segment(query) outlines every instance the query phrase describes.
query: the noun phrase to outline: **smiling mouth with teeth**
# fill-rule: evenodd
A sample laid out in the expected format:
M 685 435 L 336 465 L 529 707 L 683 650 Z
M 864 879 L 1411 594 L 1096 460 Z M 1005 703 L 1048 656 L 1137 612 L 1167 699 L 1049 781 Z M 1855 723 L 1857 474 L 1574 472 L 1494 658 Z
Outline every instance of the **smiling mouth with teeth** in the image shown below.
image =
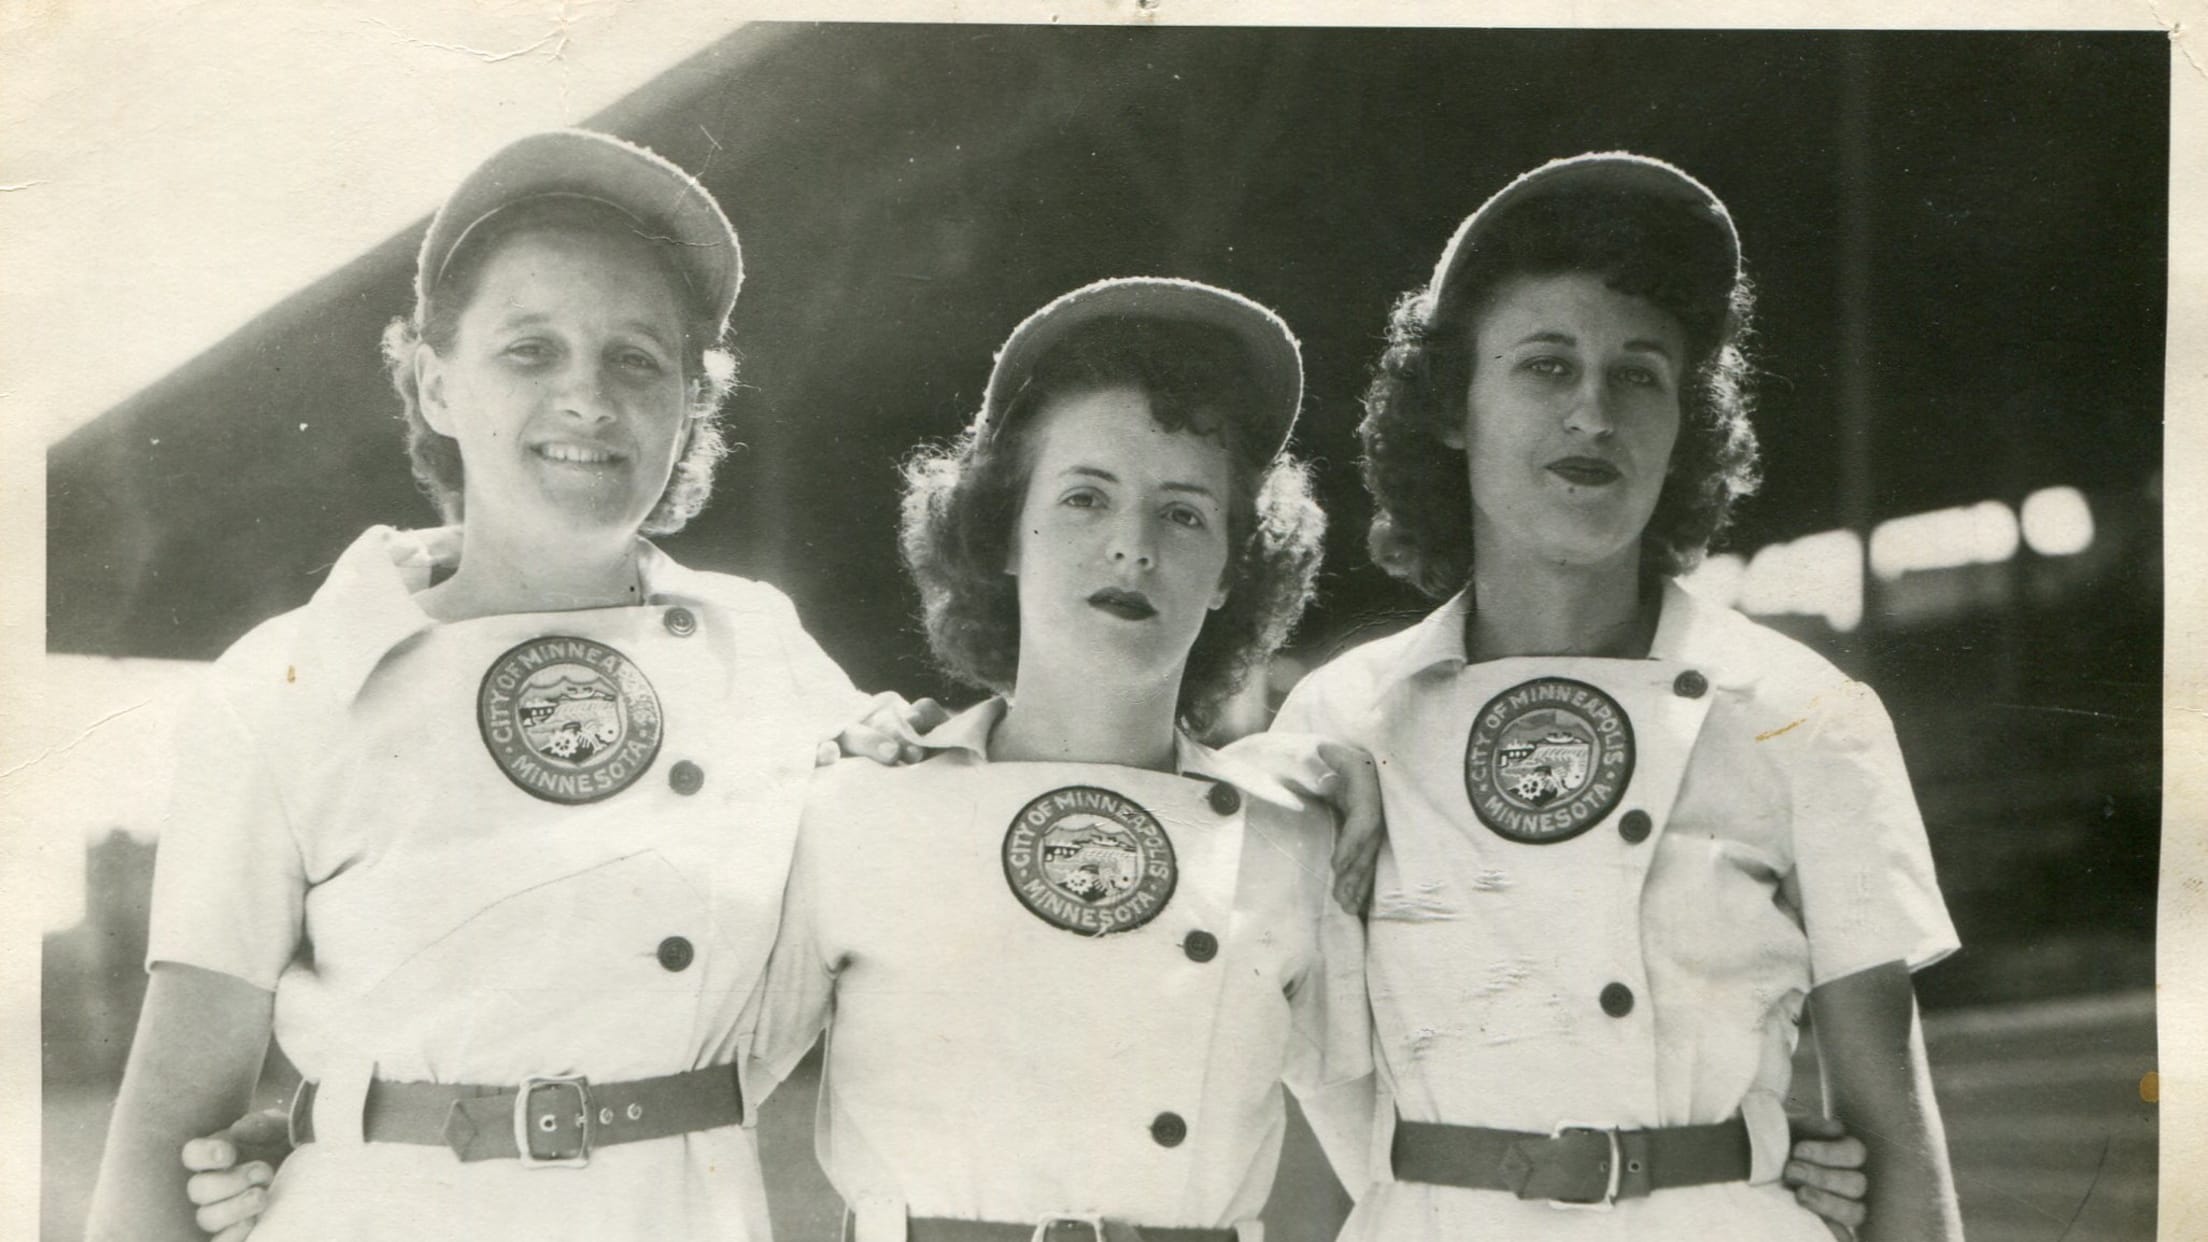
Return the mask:
M 615 461 L 615 455 L 607 450 L 568 444 L 557 443 L 538 446 L 535 451 L 541 456 L 555 462 L 592 465 L 607 464 Z

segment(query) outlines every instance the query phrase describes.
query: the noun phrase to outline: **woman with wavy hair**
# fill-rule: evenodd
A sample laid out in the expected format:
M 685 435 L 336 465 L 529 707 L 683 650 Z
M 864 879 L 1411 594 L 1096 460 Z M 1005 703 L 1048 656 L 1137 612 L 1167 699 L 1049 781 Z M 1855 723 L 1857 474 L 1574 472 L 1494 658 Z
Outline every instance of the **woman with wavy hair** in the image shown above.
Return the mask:
M 816 1140 L 823 1165 L 850 1210 L 854 1242 L 946 1242 L 1142 1236 L 1184 1242 L 1229 1242 L 1254 1223 L 1272 1182 L 1286 1120 L 1280 1083 L 1294 1085 L 1326 1136 L 1362 1137 L 1369 1064 L 1359 924 L 1330 898 L 1332 821 L 1244 759 L 1202 746 L 1194 731 L 1286 637 L 1310 596 L 1324 526 L 1302 466 L 1283 452 L 1301 397 L 1301 357 L 1284 323 L 1246 298 L 1193 282 L 1131 278 L 1080 288 L 1027 318 L 1000 351 L 979 416 L 954 446 L 918 453 L 908 465 L 902 548 L 922 598 L 929 646 L 947 672 L 996 694 L 926 736 L 930 759 L 906 769 L 847 763 L 824 774 L 807 808 L 754 1041 L 755 1082 L 786 1075 L 826 1024 L 826 1061 Z
M 1954 1236 L 1959 1227 L 1908 974 L 1955 949 L 1904 766 L 1878 699 L 1806 648 L 1678 586 L 1756 478 L 1743 352 L 1752 301 L 1731 216 L 1709 189 L 1668 163 L 1603 153 L 1558 161 L 1520 176 L 1461 224 L 1428 283 L 1397 306 L 1362 426 L 1376 561 L 1441 604 L 1413 628 L 1340 656 L 1294 689 L 1279 722 L 1369 748 L 1379 765 L 1389 831 L 1369 920 L 1371 992 L 1386 1106 L 1377 1111 L 1372 1176 L 1346 1238 L 1822 1238 L 1822 1225 L 1784 1189 L 1789 1065 L 1804 1007 L 1813 1014 L 1831 1110 L 1870 1147 L 1867 1239 Z M 1861 1193 L 1860 1174 L 1803 1189 L 1801 1203 L 1845 1221 L 1862 1215 L 1826 1190 Z
M 519 140 L 476 168 L 437 212 L 419 254 L 413 311 L 383 341 L 417 476 L 449 524 L 433 531 L 368 530 L 338 560 L 308 605 L 256 627 L 218 661 L 189 712 L 154 887 L 147 996 L 110 1134 L 89 1234 L 97 1239 L 199 1237 L 177 1149 L 234 1118 L 250 1097 L 272 1034 L 305 1078 L 288 1117 L 292 1152 L 279 1175 L 197 1219 L 214 1227 L 257 1211 L 263 1238 L 765 1238 L 768 1226 L 757 1159 L 732 1061 L 731 1033 L 766 961 L 802 796 L 821 743 L 865 704 L 771 586 L 676 565 L 646 538 L 680 529 L 705 501 L 722 444 L 715 420 L 734 373 L 724 340 L 742 272 L 737 237 L 705 188 L 659 156 L 602 134 L 560 130 Z M 265 1166 L 199 1197 L 271 1179 Z

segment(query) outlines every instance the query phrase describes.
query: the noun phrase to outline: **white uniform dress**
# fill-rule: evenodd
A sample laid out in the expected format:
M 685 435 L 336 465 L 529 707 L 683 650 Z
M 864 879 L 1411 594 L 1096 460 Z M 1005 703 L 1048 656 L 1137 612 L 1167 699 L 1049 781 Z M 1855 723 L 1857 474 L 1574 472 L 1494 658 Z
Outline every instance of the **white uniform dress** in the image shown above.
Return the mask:
M 463 1163 L 448 1148 L 362 1140 L 362 1101 L 369 1079 L 509 1086 L 534 1073 L 623 1082 L 734 1062 L 736 1022 L 765 965 L 816 744 L 864 707 L 847 679 L 803 631 L 786 597 L 761 583 L 686 570 L 646 547 L 643 606 L 433 622 L 411 598 L 460 549 L 457 530 L 408 534 L 375 527 L 345 552 L 309 605 L 257 627 L 221 658 L 186 718 L 174 806 L 160 841 L 149 958 L 215 970 L 275 992 L 275 1038 L 306 1079 L 317 1083 L 312 1141 L 283 1164 L 258 1240 L 377 1238 L 759 1239 L 769 1232 L 752 1131 L 735 1125 L 596 1150 L 586 1168 L 527 1168 L 512 1158 Z
M 1368 748 L 1379 762 L 1389 833 L 1370 919 L 1368 965 L 1383 1094 L 1370 1147 L 1376 1186 L 1361 1196 L 1344 1239 L 1747 1238 L 1829 1242 L 1829 1232 L 1776 1181 L 1788 1144 L 1783 1105 L 1800 1018 L 1810 988 L 1886 962 L 1924 967 L 1958 945 L 1935 883 L 1924 831 L 1889 720 L 1874 695 L 1801 645 L 1667 583 L 1649 660 L 1515 658 L 1467 664 L 1462 636 L 1467 603 L 1461 595 L 1409 630 L 1349 652 L 1304 680 L 1284 706 L 1275 727 L 1330 735 Z M 1622 1129 L 1719 1122 L 1744 1115 L 1755 1155 L 1752 1181 L 1660 1190 L 1604 1213 L 1561 1211 L 1502 1192 L 1389 1182 L 1389 1142 L 1397 1113 L 1404 1119 L 1546 1133 L 1563 1123 Z
M 849 761 L 822 774 L 809 801 L 753 1046 L 755 1084 L 784 1077 L 829 1023 L 816 1142 L 822 1165 L 856 1217 L 856 1242 L 903 1242 L 907 1216 L 1032 1224 L 1051 1214 L 1091 1214 L 1148 1227 L 1254 1228 L 1275 1174 L 1285 1121 L 1281 1082 L 1295 1088 L 1337 1155 L 1326 1117 L 1347 1116 L 1346 1141 L 1361 1145 L 1370 1115 L 1370 1031 L 1363 991 L 1361 927 L 1328 897 L 1331 821 L 1247 766 L 1181 738 L 1176 773 L 1104 765 L 987 761 L 986 742 L 1005 705 L 993 699 L 932 731 L 928 761 L 898 770 Z

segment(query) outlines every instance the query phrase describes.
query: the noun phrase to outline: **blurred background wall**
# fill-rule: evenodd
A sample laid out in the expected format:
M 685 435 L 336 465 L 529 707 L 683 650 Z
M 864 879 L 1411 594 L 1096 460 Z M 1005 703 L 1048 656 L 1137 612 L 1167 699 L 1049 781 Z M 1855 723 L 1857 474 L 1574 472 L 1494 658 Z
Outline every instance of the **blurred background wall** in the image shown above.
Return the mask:
M 1295 677 L 1336 649 L 1413 619 L 1420 603 L 1366 563 L 1353 425 L 1390 301 L 1422 280 L 1454 223 L 1517 170 L 1580 149 L 1628 148 L 1679 162 L 1715 189 L 1738 219 L 1760 301 L 1760 415 L 1768 481 L 1694 585 L 1806 640 L 1879 690 L 1897 721 L 1965 951 L 1918 978 L 1967 1214 L 1977 1238 L 2151 1237 L 2154 899 L 2160 807 L 2161 437 L 2169 47 L 2160 34 L 1167 30 L 779 25 L 739 30 L 593 119 L 696 170 L 738 223 L 750 278 L 736 316 L 744 382 L 727 415 L 739 443 L 710 511 L 666 546 L 686 563 L 775 581 L 861 686 L 960 697 L 929 668 L 894 552 L 895 460 L 918 439 L 952 434 L 978 400 L 992 350 L 1024 312 L 1065 289 L 1108 274 L 1169 273 L 1229 285 L 1279 309 L 1304 339 L 1310 387 L 1297 447 L 1318 462 L 1332 531 L 1319 605 L 1234 725 L 1258 728 Z M 155 698 L 260 620 L 304 601 L 361 526 L 432 522 L 407 473 L 375 339 L 406 305 L 418 224 L 287 298 L 189 363 L 52 445 L 48 456 L 48 681 L 87 700 Z M 45 946 L 46 1234 L 72 1237 L 136 1010 L 157 807 L 102 791 L 101 764 L 149 772 L 163 751 L 156 711 L 75 761 L 83 796 L 42 830 L 63 889 Z M 779 1101 L 784 1224 L 831 1219 L 803 1137 L 810 1109 Z M 1275 1235 L 1319 1237 L 1339 1194 L 1299 1144 Z

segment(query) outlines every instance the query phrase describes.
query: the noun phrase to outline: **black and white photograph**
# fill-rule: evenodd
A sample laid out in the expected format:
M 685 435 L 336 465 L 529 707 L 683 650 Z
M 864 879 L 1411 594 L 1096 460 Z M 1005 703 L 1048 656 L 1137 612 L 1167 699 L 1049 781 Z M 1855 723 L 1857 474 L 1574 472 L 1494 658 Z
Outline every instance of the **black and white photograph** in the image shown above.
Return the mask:
M 1744 8 L 1315 11 L 1153 0 L 748 14 L 665 5 L 102 4 L 0 7 L 0 364 L 18 528 L 0 708 L 0 902 L 8 917 L 5 1235 L 70 1240 L 562 1239 L 745 1242 L 1396 1242 L 1740 1239 L 2141 1242 L 2208 1232 L 2180 1171 L 2201 1157 L 2203 598 L 2198 579 L 2203 242 L 2197 225 L 2208 9 L 2084 4 L 1938 17 L 1869 5 L 1791 23 Z

